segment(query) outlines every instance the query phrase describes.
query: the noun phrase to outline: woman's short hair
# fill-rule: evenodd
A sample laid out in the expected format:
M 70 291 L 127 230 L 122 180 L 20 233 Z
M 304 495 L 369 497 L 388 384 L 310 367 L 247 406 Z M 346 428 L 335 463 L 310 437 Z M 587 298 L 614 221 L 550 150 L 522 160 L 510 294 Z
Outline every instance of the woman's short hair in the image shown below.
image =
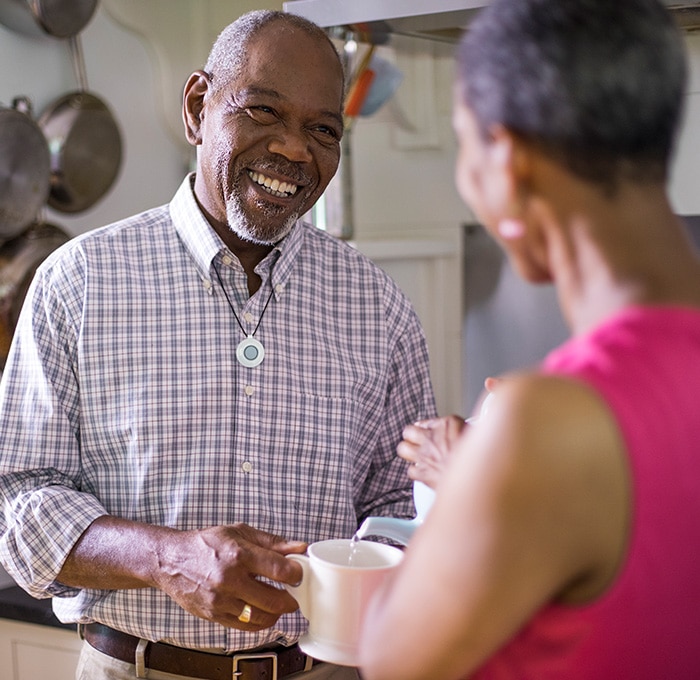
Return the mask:
M 659 182 L 665 180 L 682 112 L 687 67 L 682 36 L 671 15 L 658 0 L 496 0 L 479 13 L 463 38 L 457 50 L 457 83 L 459 95 L 475 116 L 483 134 L 498 123 L 538 145 L 575 174 L 613 189 L 618 179 Z

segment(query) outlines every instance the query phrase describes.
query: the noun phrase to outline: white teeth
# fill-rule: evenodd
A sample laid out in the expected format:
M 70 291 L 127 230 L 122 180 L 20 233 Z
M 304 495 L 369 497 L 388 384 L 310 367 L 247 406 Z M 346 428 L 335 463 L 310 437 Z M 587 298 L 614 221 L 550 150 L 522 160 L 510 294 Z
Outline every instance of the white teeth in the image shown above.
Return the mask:
M 253 181 L 270 193 L 278 197 L 284 198 L 295 194 L 297 190 L 297 185 L 269 178 L 260 173 L 253 171 L 249 171 L 249 175 Z

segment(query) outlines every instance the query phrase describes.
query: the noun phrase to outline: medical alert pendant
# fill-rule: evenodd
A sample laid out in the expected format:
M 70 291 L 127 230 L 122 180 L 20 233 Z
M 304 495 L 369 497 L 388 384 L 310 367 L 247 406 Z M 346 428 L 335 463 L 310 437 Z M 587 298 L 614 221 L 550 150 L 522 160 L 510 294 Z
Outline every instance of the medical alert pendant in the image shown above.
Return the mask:
M 236 360 L 242 365 L 250 368 L 258 366 L 263 361 L 265 352 L 262 344 L 252 336 L 248 336 L 247 338 L 239 343 L 236 349 Z
M 256 367 L 261 364 L 264 358 L 265 352 L 263 345 L 253 337 L 259 328 L 260 324 L 274 293 L 274 288 L 272 288 L 254 331 L 236 346 L 236 359 L 242 366 L 250 368 Z M 216 274 L 229 307 L 237 323 L 241 330 L 245 335 L 246 331 L 234 309 L 233 305 L 224 286 L 217 269 L 213 268 Z

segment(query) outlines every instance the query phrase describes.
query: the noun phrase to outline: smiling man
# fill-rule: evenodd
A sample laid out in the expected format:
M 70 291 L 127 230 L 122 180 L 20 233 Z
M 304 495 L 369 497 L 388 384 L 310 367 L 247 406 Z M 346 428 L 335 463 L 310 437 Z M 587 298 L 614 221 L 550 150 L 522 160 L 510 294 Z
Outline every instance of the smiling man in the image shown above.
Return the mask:
M 188 140 L 199 147 L 195 192 L 197 200 L 216 232 L 233 252 L 253 250 L 248 261 L 255 265 L 267 251 L 289 233 L 298 219 L 315 204 L 336 172 L 340 158 L 340 142 L 343 132 L 343 69 L 333 46 L 327 39 L 303 30 L 305 47 L 300 49 L 300 22 L 276 21 L 247 43 L 245 53 L 238 37 L 242 29 L 234 24 L 222 33 L 214 47 L 204 71 L 192 73 L 185 87 L 184 114 Z M 241 26 L 255 25 L 257 14 L 239 19 Z
M 322 29 L 294 15 L 262 11 L 247 14 L 226 28 L 216 42 L 204 70 L 193 72 L 184 89 L 183 114 L 187 138 L 197 149 L 197 167 L 168 204 L 80 236 L 51 255 L 38 272 L 19 321 L 0 393 L 0 561 L 23 588 L 36 597 L 51 597 L 60 620 L 80 623 L 85 641 L 77 678 L 232 678 L 356 678 L 355 670 L 314 663 L 295 646 L 306 624 L 294 600 L 280 585 L 297 583 L 302 571 L 286 554 L 304 552 L 307 542 L 352 535 L 367 515 L 413 516 L 411 481 L 395 452 L 404 424 L 435 414 L 424 338 L 412 306 L 387 275 L 348 245 L 299 220 L 322 194 L 339 164 L 344 80 L 339 57 Z

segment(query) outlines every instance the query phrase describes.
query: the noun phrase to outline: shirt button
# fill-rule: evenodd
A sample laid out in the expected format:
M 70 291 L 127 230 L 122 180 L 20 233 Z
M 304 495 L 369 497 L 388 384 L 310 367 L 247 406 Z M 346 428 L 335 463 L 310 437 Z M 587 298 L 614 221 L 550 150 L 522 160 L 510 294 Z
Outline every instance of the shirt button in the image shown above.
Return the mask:
M 243 316 L 245 321 L 249 323 L 251 323 L 253 320 L 253 316 L 250 312 L 246 312 Z
M 280 284 L 277 284 L 275 287 L 275 292 L 279 294 L 280 293 L 284 290 L 284 286 Z
M 251 385 L 247 385 L 244 389 L 244 393 L 248 396 L 252 396 L 255 392 L 255 388 Z
M 232 263 L 232 259 L 227 255 L 222 256 L 222 260 L 223 264 L 227 265 L 227 266 L 231 264 Z
M 250 473 L 253 469 L 253 466 L 251 462 L 247 461 L 246 461 L 241 465 L 241 469 L 246 473 Z

